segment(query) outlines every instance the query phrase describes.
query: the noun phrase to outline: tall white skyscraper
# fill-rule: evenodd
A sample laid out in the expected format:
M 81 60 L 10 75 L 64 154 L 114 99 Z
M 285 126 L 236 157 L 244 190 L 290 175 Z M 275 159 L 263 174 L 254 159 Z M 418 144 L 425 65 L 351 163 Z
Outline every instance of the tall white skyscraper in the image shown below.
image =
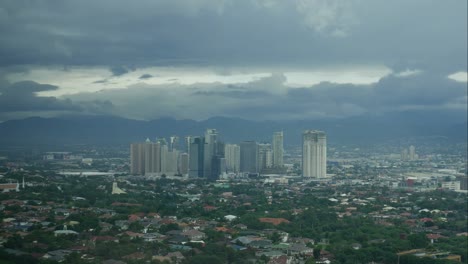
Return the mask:
M 267 169 L 272 167 L 272 157 L 271 144 L 267 143 L 261 143 L 259 144 L 258 145 L 258 164 L 259 170 Z
M 171 136 L 170 138 L 169 147 L 169 151 L 178 150 L 180 150 L 179 141 L 179 137 L 177 136 Z
M 186 153 L 188 153 L 189 155 L 190 151 L 190 145 L 192 142 L 193 136 L 186 136 L 185 139 L 185 149 Z
M 284 154 L 283 143 L 283 133 L 282 131 L 280 132 L 274 132 L 273 137 L 272 145 L 273 149 L 273 166 L 276 167 L 281 167 L 284 165 L 283 158 Z
M 206 129 L 205 136 L 205 143 L 212 144 L 217 142 L 218 134 L 216 129 Z
M 413 161 L 416 160 L 417 160 L 417 156 L 415 148 L 412 144 L 409 148 L 409 160 Z
M 320 178 L 326 178 L 326 162 L 327 158 L 326 143 L 326 136 L 325 132 L 321 131 L 313 130 L 306 130 L 303 134 L 303 143 L 302 166 L 302 171 L 303 177 Z
M 407 150 L 406 148 L 402 150 L 401 153 L 401 160 L 403 161 L 407 161 L 408 159 L 408 148 Z
M 169 177 L 178 173 L 179 157 L 179 152 L 175 147 L 171 152 L 164 138 L 158 140 L 155 142 L 151 142 L 148 138 L 145 143 L 135 143 L 130 145 L 131 174 L 147 175 L 156 176 L 165 174 Z M 187 165 L 188 167 L 188 161 L 186 161 Z M 188 154 L 186 158 L 188 159 Z
M 160 171 L 161 163 L 160 143 L 158 142 L 155 143 L 151 142 L 146 142 L 145 145 L 145 174 L 157 173 Z
M 166 174 L 172 175 L 177 174 L 178 170 L 178 162 L 179 152 L 175 149 L 172 151 L 170 151 L 166 152 L 167 157 L 166 158 Z
M 225 151 L 226 169 L 231 172 L 239 172 L 240 168 L 240 146 L 235 144 L 226 144 L 225 147 Z
M 161 145 L 161 169 L 160 169 L 162 174 L 170 173 L 169 172 L 168 164 L 169 154 L 168 145 Z

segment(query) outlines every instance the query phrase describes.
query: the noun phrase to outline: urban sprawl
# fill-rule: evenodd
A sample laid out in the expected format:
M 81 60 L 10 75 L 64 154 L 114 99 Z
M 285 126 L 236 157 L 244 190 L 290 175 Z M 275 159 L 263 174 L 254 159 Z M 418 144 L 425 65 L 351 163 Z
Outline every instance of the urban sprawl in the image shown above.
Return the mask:
M 449 143 L 439 138 L 393 141 L 375 145 L 328 145 L 326 132 L 315 130 L 303 130 L 301 146 L 283 145 L 284 132 L 273 132 L 271 142 L 244 141 L 236 143 L 223 142 L 217 129 L 207 129 L 203 136 L 192 136 L 149 139 L 123 146 L 98 146 L 72 145 L 62 151 L 44 150 L 13 150 L 0 153 L 0 263 L 104 263 L 108 264 L 137 263 L 255 263 L 281 264 L 340 263 L 467 263 L 467 175 L 466 144 Z

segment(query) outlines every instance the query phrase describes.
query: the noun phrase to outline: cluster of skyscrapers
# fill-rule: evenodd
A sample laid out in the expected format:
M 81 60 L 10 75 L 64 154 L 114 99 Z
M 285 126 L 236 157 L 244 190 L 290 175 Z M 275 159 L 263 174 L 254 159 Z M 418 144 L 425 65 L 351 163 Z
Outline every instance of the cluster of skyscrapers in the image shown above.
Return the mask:
M 404 148 L 401 153 L 401 160 L 406 161 L 412 161 L 417 160 L 419 159 L 419 155 L 416 152 L 416 150 L 414 146 L 412 145 L 408 148 Z
M 187 137 L 187 148 L 189 160 L 189 165 L 188 176 L 192 178 L 205 178 L 209 180 L 215 180 L 219 178 L 221 174 L 226 173 L 226 165 L 224 143 L 219 140 L 217 131 L 214 129 L 207 129 L 204 137 Z
M 173 174 L 184 173 L 187 169 L 187 164 L 183 161 L 188 159 L 187 154 L 181 153 L 178 149 L 178 137 L 171 137 L 169 143 L 164 139 L 158 139 L 153 142 L 148 139 L 143 143 L 137 143 L 131 144 L 130 150 L 131 162 L 131 167 L 130 169 L 132 174 L 149 175 L 160 175 L 164 174 L 168 175 Z
M 219 140 L 217 129 L 207 129 L 204 136 L 189 136 L 185 138 L 185 146 L 181 148 L 178 136 L 171 136 L 169 143 L 164 139 L 158 139 L 153 142 L 148 139 L 143 143 L 135 143 L 130 146 L 131 165 L 130 169 L 132 174 L 156 176 L 167 175 L 174 175 L 187 176 L 191 178 L 205 178 L 209 180 L 215 180 L 228 173 L 239 173 L 256 174 L 267 171 L 280 171 L 284 166 L 283 132 L 274 132 L 271 143 L 258 143 L 254 141 L 244 141 L 239 144 L 225 144 Z M 303 135 L 303 177 L 326 178 L 326 134 L 321 131 L 305 131 Z

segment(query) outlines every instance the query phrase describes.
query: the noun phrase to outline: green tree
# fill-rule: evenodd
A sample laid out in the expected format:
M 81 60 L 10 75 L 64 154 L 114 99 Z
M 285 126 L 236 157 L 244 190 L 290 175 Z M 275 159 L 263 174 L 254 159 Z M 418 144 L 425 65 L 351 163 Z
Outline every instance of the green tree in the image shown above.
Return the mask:
M 270 235 L 270 239 L 271 239 L 273 243 L 278 243 L 280 241 L 281 237 L 281 235 L 277 232 L 273 232 L 271 236 Z
M 412 248 L 425 248 L 429 244 L 429 240 L 424 233 L 419 233 L 417 234 L 412 234 L 408 236 L 408 239 Z
M 4 246 L 7 248 L 18 249 L 19 249 L 23 247 L 23 238 L 17 234 L 12 235 L 7 241 Z
M 194 264 L 223 264 L 226 262 L 218 257 L 206 255 L 197 255 L 190 259 L 187 263 Z

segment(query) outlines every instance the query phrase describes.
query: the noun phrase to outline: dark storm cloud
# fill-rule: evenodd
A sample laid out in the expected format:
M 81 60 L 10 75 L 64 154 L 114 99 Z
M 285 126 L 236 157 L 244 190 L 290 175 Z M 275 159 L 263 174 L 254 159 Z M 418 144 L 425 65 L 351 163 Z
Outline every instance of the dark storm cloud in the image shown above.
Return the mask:
M 153 75 L 149 74 L 143 74 L 138 78 L 141 79 L 148 79 L 153 77 Z
M 70 99 L 60 100 L 54 97 L 40 97 L 35 94 L 38 92 L 49 91 L 58 89 L 58 87 L 53 85 L 41 84 L 31 81 L 22 81 L 7 86 L 0 89 L 0 112 L 32 111 L 50 111 L 65 110 L 78 111 L 83 110 L 78 106 L 73 104 Z
M 51 96 L 38 96 L 37 93 L 41 92 L 57 90 L 57 86 L 46 84 L 41 84 L 31 81 L 23 81 L 10 84 L 5 82 L 1 88 L 0 86 L 0 118 L 8 114 L 9 117 L 14 117 L 14 113 L 18 113 L 31 112 L 37 114 L 44 112 L 50 113 L 55 112 L 58 114 L 67 112 L 88 113 L 104 113 L 113 107 L 112 102 L 105 100 L 92 100 L 84 102 L 74 102 L 69 99 L 61 99 Z
M 120 76 L 125 74 L 133 70 L 135 70 L 134 69 L 124 66 L 114 66 L 110 68 L 110 70 L 114 77 L 115 76 Z
M 326 103 L 332 105 L 352 104 L 368 111 L 378 111 L 391 109 L 396 110 L 406 107 L 416 107 L 421 106 L 429 108 L 448 104 L 466 96 L 466 84 L 462 83 L 440 76 L 428 73 L 420 73 L 412 76 L 400 77 L 393 75 L 386 76 L 376 83 L 371 85 L 362 85 L 321 83 L 312 87 L 292 89 L 288 91 L 288 98 L 290 104 L 312 103 Z
M 92 82 L 95 84 L 99 84 L 106 83 L 109 81 L 106 79 L 102 79 L 104 80 L 99 80 Z
M 269 96 L 270 95 L 268 92 L 264 91 L 197 91 L 193 93 L 192 94 L 192 95 L 209 96 L 213 96 L 226 97 L 242 99 L 252 99 Z
M 210 65 L 219 66 L 221 73 L 229 65 L 254 65 L 295 67 L 329 65 L 347 63 L 372 63 L 385 64 L 393 68 L 428 68 L 445 72 L 466 70 L 467 20 L 466 1 L 450 0 L 446 1 L 406 0 L 387 1 L 323 0 L 271 0 L 267 1 L 231 0 L 215 1 L 203 0 L 181 1 L 163 1 L 143 0 L 136 3 L 120 0 L 44 1 L 36 2 L 11 0 L 0 3 L 0 28 L 2 35 L 0 54 L 2 65 L 40 64 L 79 65 Z M 113 73 L 119 75 L 130 69 L 124 67 Z
M 388 105 L 415 105 L 428 106 L 444 104 L 461 97 L 466 96 L 466 83 L 460 83 L 442 76 L 438 76 L 435 74 L 427 73 L 423 73 L 412 77 L 396 77 L 392 75 L 381 79 L 375 86 L 375 91 L 376 100 L 379 104 Z

